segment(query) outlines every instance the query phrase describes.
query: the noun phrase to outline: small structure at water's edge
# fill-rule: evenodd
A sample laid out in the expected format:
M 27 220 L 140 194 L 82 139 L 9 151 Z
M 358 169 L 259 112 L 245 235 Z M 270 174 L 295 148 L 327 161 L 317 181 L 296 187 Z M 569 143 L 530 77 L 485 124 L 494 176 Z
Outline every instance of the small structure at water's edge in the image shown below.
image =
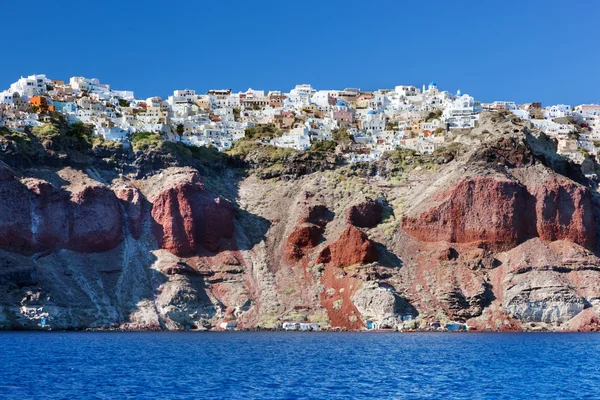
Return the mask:
M 452 323 L 447 323 L 446 326 L 445 326 L 448 331 L 467 331 L 469 330 L 468 325 L 463 323 L 451 322 Z
M 320 325 L 315 323 L 304 323 L 288 322 L 284 322 L 282 325 L 282 329 L 288 331 L 319 331 L 320 329 Z
M 226 330 L 233 330 L 237 328 L 237 321 L 223 321 L 219 326 L 221 329 Z

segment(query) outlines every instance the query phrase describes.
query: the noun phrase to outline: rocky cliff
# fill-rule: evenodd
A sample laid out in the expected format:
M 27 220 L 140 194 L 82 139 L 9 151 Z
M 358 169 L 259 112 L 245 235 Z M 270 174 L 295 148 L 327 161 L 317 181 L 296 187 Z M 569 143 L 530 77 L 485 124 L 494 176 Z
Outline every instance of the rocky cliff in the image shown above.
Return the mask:
M 379 165 L 346 165 L 288 175 L 280 167 L 277 178 L 269 173 L 250 173 L 239 163 L 217 169 L 164 165 L 121 174 L 109 166 L 69 166 L 23 163 L 14 150 L 0 165 L 0 329 L 107 329 L 215 329 L 224 321 L 236 320 L 240 328 L 276 328 L 284 321 L 311 321 L 325 328 L 362 329 L 369 320 L 380 327 L 426 328 L 451 321 L 462 322 L 477 330 L 597 330 L 600 325 L 600 260 L 597 256 L 598 187 L 553 151 L 549 139 L 526 124 L 493 114 L 485 116 L 477 129 L 457 135 L 456 142 L 465 145 L 452 156 L 412 159 L 384 158 Z

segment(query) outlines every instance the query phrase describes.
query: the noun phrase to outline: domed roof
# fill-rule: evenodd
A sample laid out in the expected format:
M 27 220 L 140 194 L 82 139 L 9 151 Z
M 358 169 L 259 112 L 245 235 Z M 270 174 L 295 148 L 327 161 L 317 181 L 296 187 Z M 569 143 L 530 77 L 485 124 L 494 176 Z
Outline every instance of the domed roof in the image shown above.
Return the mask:
M 429 86 L 437 86 L 435 82 L 433 81 L 431 82 L 430 82 Z
M 370 115 L 376 115 L 377 113 L 377 112 L 371 109 L 372 110 L 369 110 L 367 114 Z
M 346 103 L 342 100 L 338 100 L 338 103 L 337 101 L 336 106 L 341 107 L 345 107 L 346 105 Z

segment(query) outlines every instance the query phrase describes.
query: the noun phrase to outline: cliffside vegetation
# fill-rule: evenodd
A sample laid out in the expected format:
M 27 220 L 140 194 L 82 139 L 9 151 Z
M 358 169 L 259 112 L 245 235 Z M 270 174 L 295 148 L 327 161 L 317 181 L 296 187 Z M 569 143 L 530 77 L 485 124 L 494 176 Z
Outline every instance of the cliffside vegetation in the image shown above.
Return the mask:
M 270 140 L 274 138 L 282 136 L 283 132 L 279 129 L 273 124 L 258 124 L 253 127 L 246 128 L 245 133 L 245 140 Z
M 53 118 L 43 125 L 25 129 L 23 133 L 5 128 L 0 128 L 0 144 L 3 150 L 0 154 L 0 159 L 14 166 L 28 166 L 32 164 L 46 164 L 51 166 L 95 164 L 99 161 L 105 162 L 112 159 L 123 150 L 121 143 L 108 141 L 93 132 L 93 127 L 79 122 L 70 125 L 61 118 Z

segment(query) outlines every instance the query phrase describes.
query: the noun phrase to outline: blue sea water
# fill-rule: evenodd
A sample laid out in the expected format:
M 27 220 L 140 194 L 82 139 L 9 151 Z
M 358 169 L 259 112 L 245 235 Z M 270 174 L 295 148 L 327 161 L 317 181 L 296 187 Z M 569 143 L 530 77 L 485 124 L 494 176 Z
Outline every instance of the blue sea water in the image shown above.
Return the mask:
M 116 399 L 129 398 L 152 399 L 394 399 L 443 398 L 476 399 L 529 399 L 600 398 L 600 334 L 516 333 L 507 334 L 477 333 L 329 333 L 263 332 L 187 333 L 51 332 L 2 332 L 0 336 L 0 398 L 5 399 Z

